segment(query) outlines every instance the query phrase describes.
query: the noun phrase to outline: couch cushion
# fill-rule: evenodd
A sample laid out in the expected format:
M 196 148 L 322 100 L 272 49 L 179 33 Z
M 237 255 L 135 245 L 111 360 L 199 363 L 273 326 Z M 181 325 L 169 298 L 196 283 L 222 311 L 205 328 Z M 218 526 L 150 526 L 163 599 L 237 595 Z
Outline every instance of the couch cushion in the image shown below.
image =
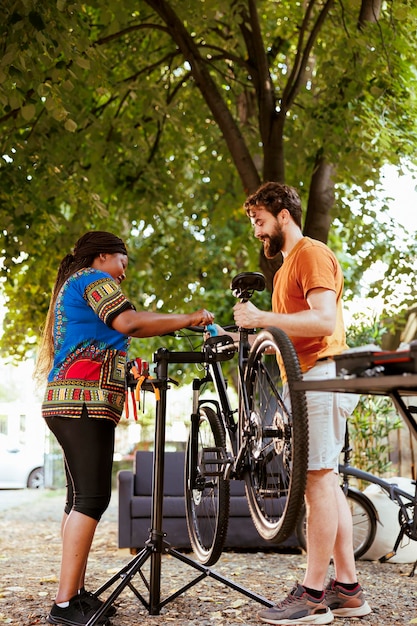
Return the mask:
M 237 496 L 245 496 L 245 484 L 244 480 L 230 480 L 230 495 L 234 497 Z
M 185 452 L 169 452 L 165 454 L 165 480 L 164 493 L 171 496 L 184 496 L 184 476 L 185 456 Z
M 184 471 L 185 453 L 181 451 L 179 452 L 166 452 L 164 456 L 164 495 L 177 496 L 184 496 Z M 135 495 L 143 495 L 148 496 L 152 495 L 153 451 L 137 451 L 135 459 L 135 476 L 134 491 Z
M 152 507 L 152 496 L 134 496 L 131 501 L 131 518 L 150 518 Z M 163 499 L 163 518 L 174 517 L 185 517 L 185 505 L 184 498 L 177 496 L 173 497 L 168 496 Z
M 134 479 L 134 495 L 143 495 L 150 496 L 152 493 L 152 482 L 153 460 L 153 452 L 149 451 L 137 451 L 135 456 Z
M 245 496 L 234 496 L 230 498 L 230 508 L 229 515 L 235 517 L 247 517 L 250 515 L 247 500 Z

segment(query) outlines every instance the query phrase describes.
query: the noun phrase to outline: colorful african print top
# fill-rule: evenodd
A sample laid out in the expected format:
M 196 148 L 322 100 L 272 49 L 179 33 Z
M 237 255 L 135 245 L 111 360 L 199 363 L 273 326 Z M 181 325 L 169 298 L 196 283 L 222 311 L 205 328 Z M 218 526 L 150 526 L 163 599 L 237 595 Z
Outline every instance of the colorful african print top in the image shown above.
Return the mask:
M 111 323 L 117 315 L 126 310 L 135 308 L 123 294 L 119 285 L 109 274 L 89 267 L 78 271 L 65 282 L 57 298 L 55 309 L 54 336 L 54 363 L 49 375 L 42 410 L 43 417 L 55 415 L 79 418 L 85 402 L 90 417 L 112 419 L 116 424 L 120 418 L 124 407 L 126 356 L 130 338 L 111 328 Z

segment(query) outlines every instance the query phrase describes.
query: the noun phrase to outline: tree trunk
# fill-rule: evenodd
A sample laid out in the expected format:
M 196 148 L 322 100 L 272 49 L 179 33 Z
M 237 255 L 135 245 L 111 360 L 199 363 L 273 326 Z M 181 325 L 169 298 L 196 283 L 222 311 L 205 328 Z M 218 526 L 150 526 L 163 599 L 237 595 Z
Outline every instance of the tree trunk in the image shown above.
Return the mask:
M 275 181 L 285 183 L 284 133 L 285 119 L 285 112 L 277 114 L 273 112 L 269 114 L 273 119 L 270 136 L 267 141 L 263 143 L 263 156 L 264 160 L 263 171 L 263 182 Z
M 252 193 L 260 185 L 260 177 L 246 143 L 237 124 L 202 58 L 198 47 L 185 26 L 169 3 L 164 0 L 146 0 L 147 4 L 163 19 L 170 35 L 191 67 L 191 74 L 206 103 L 221 131 L 241 180 L 245 193 Z
M 263 247 L 260 249 L 259 258 L 259 266 L 261 271 L 265 277 L 267 290 L 272 292 L 273 286 L 273 280 L 276 272 L 278 271 L 282 264 L 283 260 L 281 253 L 272 259 L 267 259 L 264 254 Z
M 361 5 L 360 13 L 358 23 L 358 28 L 361 29 L 365 26 L 365 24 L 370 22 L 373 23 L 377 22 L 380 16 L 382 0 L 362 0 Z
M 312 175 L 310 187 L 309 197 L 304 225 L 304 234 L 308 236 L 326 243 L 331 223 L 331 211 L 333 207 L 335 198 L 332 176 L 334 169 L 332 165 L 328 163 L 321 157 L 317 157 L 315 167 Z

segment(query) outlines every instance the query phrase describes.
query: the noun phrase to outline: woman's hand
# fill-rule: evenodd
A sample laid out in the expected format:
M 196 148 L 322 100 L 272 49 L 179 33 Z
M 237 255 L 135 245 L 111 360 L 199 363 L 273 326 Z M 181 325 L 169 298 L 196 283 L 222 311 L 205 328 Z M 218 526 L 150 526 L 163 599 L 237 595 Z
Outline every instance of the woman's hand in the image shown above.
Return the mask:
M 202 309 L 190 314 L 191 320 L 190 326 L 206 326 L 212 323 L 214 319 L 214 315 L 210 312 L 205 309 Z

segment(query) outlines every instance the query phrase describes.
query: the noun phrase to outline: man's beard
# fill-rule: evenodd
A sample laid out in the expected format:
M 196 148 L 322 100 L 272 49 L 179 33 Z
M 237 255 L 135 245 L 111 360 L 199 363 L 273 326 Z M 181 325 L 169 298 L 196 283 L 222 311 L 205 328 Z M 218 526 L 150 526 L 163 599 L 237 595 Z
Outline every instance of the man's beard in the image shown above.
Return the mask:
M 264 253 L 266 258 L 271 259 L 275 257 L 281 251 L 284 246 L 285 240 L 282 230 L 276 225 L 275 229 L 271 236 L 266 237 L 263 241 Z

